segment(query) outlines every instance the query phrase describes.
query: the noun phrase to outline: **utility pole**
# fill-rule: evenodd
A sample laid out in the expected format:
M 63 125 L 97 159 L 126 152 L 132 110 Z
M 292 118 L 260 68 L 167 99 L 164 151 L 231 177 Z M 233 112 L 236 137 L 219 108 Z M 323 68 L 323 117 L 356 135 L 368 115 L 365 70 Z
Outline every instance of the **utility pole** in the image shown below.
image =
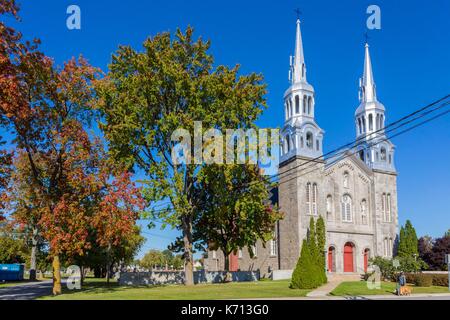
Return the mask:
M 449 282 L 448 284 L 448 288 L 450 292 L 450 254 L 446 254 L 445 257 L 445 262 L 447 263 L 448 277 Z

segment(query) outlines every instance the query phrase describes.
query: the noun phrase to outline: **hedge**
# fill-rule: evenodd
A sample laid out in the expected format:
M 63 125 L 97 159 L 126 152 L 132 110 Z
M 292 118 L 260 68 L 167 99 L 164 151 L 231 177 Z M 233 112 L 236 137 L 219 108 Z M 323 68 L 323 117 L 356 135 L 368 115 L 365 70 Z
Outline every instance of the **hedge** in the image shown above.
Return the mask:
M 416 274 L 410 273 L 406 274 L 405 273 L 407 283 L 412 283 L 417 286 L 426 287 L 433 286 L 441 286 L 448 287 L 448 275 L 446 274 L 430 274 L 418 273 Z

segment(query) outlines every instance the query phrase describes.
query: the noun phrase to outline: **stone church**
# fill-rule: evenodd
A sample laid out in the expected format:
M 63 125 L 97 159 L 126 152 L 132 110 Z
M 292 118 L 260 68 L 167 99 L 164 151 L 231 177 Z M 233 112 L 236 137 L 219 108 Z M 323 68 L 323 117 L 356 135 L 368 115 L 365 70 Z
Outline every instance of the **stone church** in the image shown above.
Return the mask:
M 332 155 L 323 154 L 324 131 L 319 126 L 315 119 L 316 112 L 321 112 L 320 106 L 316 109 L 314 88 L 307 80 L 300 23 L 297 19 L 296 31 L 295 54 L 291 59 L 289 76 L 290 84 L 284 95 L 284 123 L 280 134 L 282 139 L 279 169 L 279 187 L 273 193 L 285 217 L 278 222 L 273 239 L 267 243 L 257 242 L 253 248 L 254 257 L 251 257 L 247 248 L 243 248 L 230 257 L 230 268 L 235 271 L 259 270 L 262 276 L 271 276 L 274 271 L 289 277 L 298 260 L 302 241 L 306 237 L 310 218 L 322 216 L 326 224 L 326 265 L 328 273 L 363 273 L 367 270 L 369 258 L 375 256 L 392 257 L 396 240 L 398 223 L 396 170 L 394 164 L 394 155 L 395 147 L 387 138 L 384 131 L 385 119 L 385 106 L 378 100 L 369 51 L 369 44 L 365 44 L 364 68 L 359 87 L 359 103 L 354 116 L 356 137 L 355 143 Z M 224 257 L 220 251 L 209 251 L 204 266 L 211 271 L 224 270 Z

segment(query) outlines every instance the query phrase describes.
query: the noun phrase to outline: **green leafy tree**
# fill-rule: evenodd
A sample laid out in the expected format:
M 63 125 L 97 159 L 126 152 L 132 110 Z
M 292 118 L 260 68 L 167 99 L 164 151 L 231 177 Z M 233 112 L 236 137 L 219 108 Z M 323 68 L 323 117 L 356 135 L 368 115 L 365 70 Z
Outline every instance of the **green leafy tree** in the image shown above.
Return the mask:
M 160 266 L 164 264 L 165 260 L 164 254 L 161 251 L 152 249 L 153 250 L 149 250 L 139 262 L 139 265 L 144 268 L 151 270 L 156 266 Z
M 196 194 L 197 175 L 203 164 L 194 163 L 182 164 L 174 163 L 171 158 L 173 147 L 181 141 L 172 141 L 172 135 L 176 129 L 186 129 L 193 137 L 195 121 L 202 121 L 201 135 L 208 128 L 215 128 L 223 131 L 227 128 L 250 128 L 265 107 L 266 86 L 262 82 L 262 76 L 255 74 L 238 76 L 239 67 L 230 68 L 223 66 L 213 67 L 213 57 L 207 52 L 211 44 L 200 39 L 194 41 L 192 28 L 188 27 L 185 32 L 178 30 L 173 38 L 169 33 L 159 34 L 144 41 L 142 51 L 138 51 L 128 46 L 121 46 L 113 56 L 108 75 L 104 80 L 97 82 L 96 91 L 98 96 L 97 107 L 101 112 L 104 122 L 100 125 L 110 146 L 110 152 L 116 160 L 123 162 L 131 168 L 136 166 L 145 172 L 145 198 L 152 203 L 163 201 L 169 204 L 165 207 L 151 210 L 147 217 L 163 220 L 163 226 L 169 225 L 181 230 L 182 235 L 181 242 L 186 271 L 185 285 L 193 285 L 193 260 L 194 243 L 193 239 L 194 221 L 202 205 L 198 200 Z
M 199 191 L 203 205 L 198 219 L 195 223 L 194 239 L 199 241 L 213 250 L 221 249 L 224 255 L 225 267 L 226 272 L 230 270 L 229 257 L 231 253 L 236 252 L 239 248 L 248 247 L 252 256 L 251 248 L 259 240 L 265 242 L 272 238 L 276 222 L 282 217 L 277 209 L 268 203 L 271 185 L 268 179 L 262 175 L 257 165 L 241 164 L 210 165 L 203 168 L 199 176 Z
M 409 220 L 407 220 L 404 227 L 401 228 L 400 232 L 400 236 L 398 248 L 398 252 L 397 253 L 399 257 L 419 257 L 418 244 L 418 239 L 414 228 Z
M 13 263 L 25 263 L 30 253 L 25 241 L 20 235 L 17 230 L 8 225 L 5 225 L 0 228 L 0 263 L 8 264 Z

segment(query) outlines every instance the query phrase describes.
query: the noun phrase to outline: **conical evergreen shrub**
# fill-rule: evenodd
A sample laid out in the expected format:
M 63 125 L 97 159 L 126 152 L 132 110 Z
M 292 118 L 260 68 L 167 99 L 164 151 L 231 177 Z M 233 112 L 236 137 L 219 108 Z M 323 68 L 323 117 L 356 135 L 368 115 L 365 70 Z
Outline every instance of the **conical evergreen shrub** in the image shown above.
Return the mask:
M 315 269 L 313 261 L 311 255 L 309 246 L 306 240 L 303 240 L 300 256 L 296 266 L 293 272 L 291 281 L 290 288 L 301 289 L 313 289 L 317 287 L 317 279 L 315 276 Z

